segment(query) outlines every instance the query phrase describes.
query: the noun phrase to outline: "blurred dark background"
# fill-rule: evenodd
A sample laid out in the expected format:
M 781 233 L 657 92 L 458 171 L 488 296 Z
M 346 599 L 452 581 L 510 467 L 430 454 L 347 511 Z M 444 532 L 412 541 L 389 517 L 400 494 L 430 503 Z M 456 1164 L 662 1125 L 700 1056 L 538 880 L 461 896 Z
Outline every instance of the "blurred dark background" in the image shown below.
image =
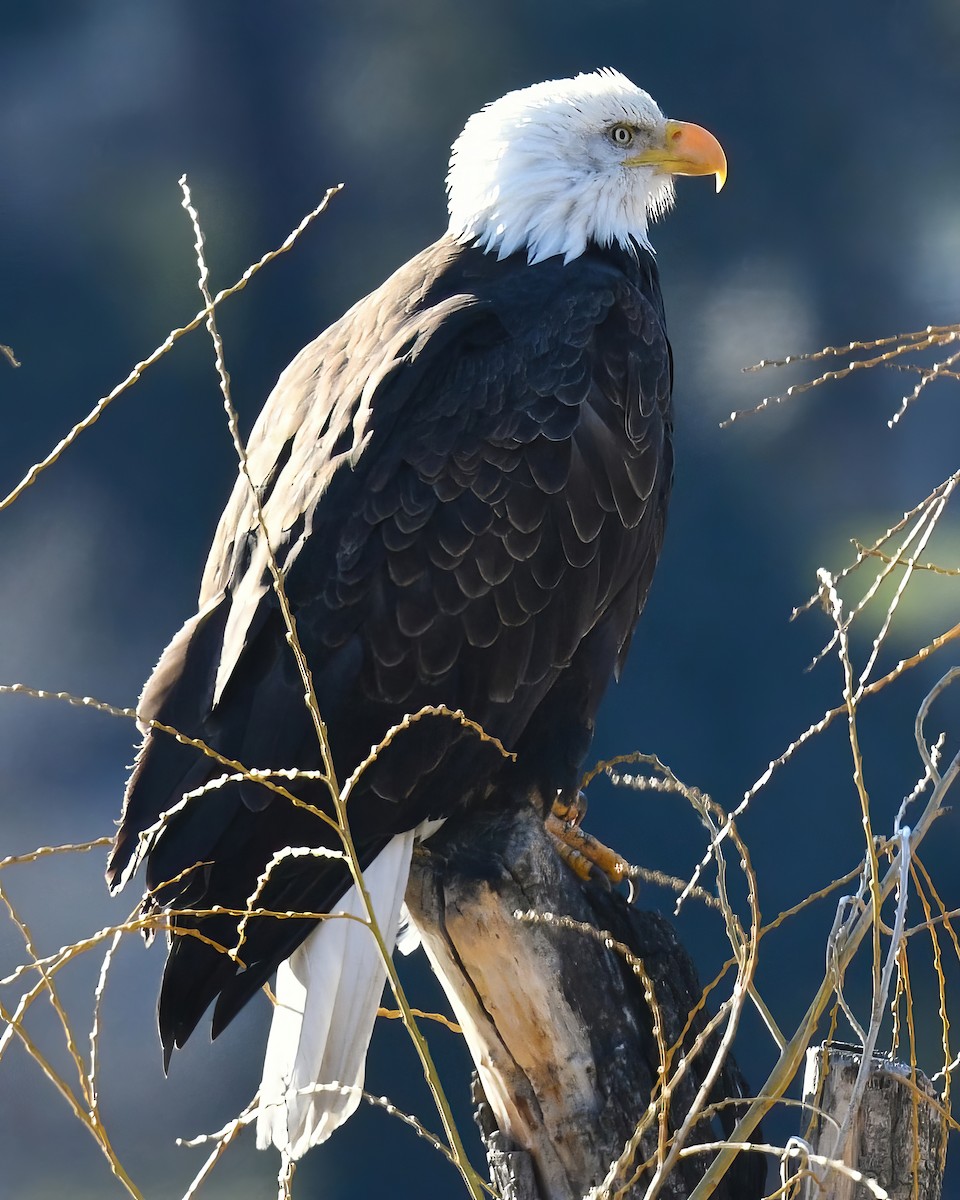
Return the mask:
M 215 285 L 224 286 L 287 233 L 334 182 L 347 187 L 299 244 L 220 311 L 235 398 L 247 429 L 280 370 L 302 345 L 443 228 L 446 152 L 467 116 L 487 100 L 526 83 L 611 64 L 648 89 L 669 115 L 707 125 L 726 146 L 731 178 L 718 198 L 706 181 L 680 180 L 677 210 L 655 233 L 677 365 L 678 476 L 665 553 L 623 683 L 607 697 L 594 754 L 650 750 L 728 808 L 800 731 L 841 699 L 837 660 L 803 673 L 830 628 L 816 611 L 790 625 L 790 609 L 813 591 L 817 566 L 842 567 L 852 536 L 875 537 L 957 466 L 957 384 L 939 383 L 892 433 L 885 425 L 910 377 L 863 374 L 721 431 L 721 417 L 805 376 L 741 374 L 756 359 L 960 319 L 960 10 L 952 0 L 808 0 L 807 4 L 660 2 L 281 0 L 3 2 L 0 6 L 0 333 L 23 365 L 0 364 L 0 493 L 5 494 L 103 394 L 199 307 L 191 235 L 176 180 L 186 170 L 206 232 Z M 0 519 L 0 678 L 132 704 L 166 640 L 193 609 L 204 555 L 235 472 L 209 345 L 201 330 L 180 343 Z M 257 1002 L 212 1046 L 200 1031 L 163 1080 L 153 1017 L 163 950 L 124 940 L 104 996 L 101 1087 L 104 1116 L 120 1157 L 147 1196 L 181 1196 L 205 1152 L 174 1148 L 174 1138 L 216 1129 L 247 1102 L 257 1085 L 269 1011 Z M 124 721 L 13 696 L 0 698 L 0 855 L 107 834 L 117 813 L 135 731 Z M 761 791 L 744 821 L 766 919 L 855 865 L 864 851 L 846 734 L 841 721 Z M 0 1197 L 87 1199 L 122 1193 L 93 1143 L 15 1040 L 0 1063 Z M 298 1197 L 456 1195 L 454 1171 L 397 1120 L 367 1109 L 300 1167 Z M 107 901 L 101 850 L 7 870 L 0 880 L 44 953 L 124 918 L 135 897 Z M 620 792 L 603 782 L 593 789 L 589 826 L 637 862 L 687 877 L 704 850 L 704 833 L 678 797 Z M 954 660 L 949 649 L 865 708 L 862 735 L 875 827 L 884 832 L 921 769 L 913 742 L 913 715 L 926 690 Z M 818 985 L 835 902 L 824 902 L 765 941 L 758 986 L 788 1034 Z M 882 671 L 955 623 L 957 586 L 945 578 L 910 591 L 881 660 Z M 438 1125 L 403 1031 L 390 1024 L 377 1032 L 367 1086 Z M 214 1173 L 203 1195 L 239 1200 L 275 1194 L 276 1156 L 255 1153 L 249 1133 Z M 920 1064 L 937 1069 L 941 1031 L 925 945 L 913 949 Z M 729 952 L 719 918 L 690 908 L 678 925 L 706 980 Z M 945 818 L 923 853 L 948 906 L 959 905 L 956 816 Z M 85 1050 L 100 953 L 65 968 L 59 981 Z M 775 1058 L 772 1041 L 748 1013 L 737 1054 L 756 1089 Z M 461 1046 L 441 1029 L 432 1037 L 465 1127 L 467 1063 Z M 37 1004 L 28 1024 L 59 1070 L 70 1070 L 48 1004 Z M 21 937 L 6 918 L 0 925 L 0 975 L 25 959 Z M 405 964 L 414 1004 L 441 1004 L 421 960 Z M 929 556 L 956 562 L 960 529 L 948 519 Z M 866 1020 L 866 972 L 853 971 L 847 996 Z M 931 718 L 957 751 L 956 704 Z M 798 1125 L 790 1110 L 766 1128 L 780 1144 Z M 670 911 L 671 895 L 648 887 L 639 902 Z M 959 984 L 956 959 L 946 964 L 948 987 Z M 853 641 L 862 664 L 869 637 Z

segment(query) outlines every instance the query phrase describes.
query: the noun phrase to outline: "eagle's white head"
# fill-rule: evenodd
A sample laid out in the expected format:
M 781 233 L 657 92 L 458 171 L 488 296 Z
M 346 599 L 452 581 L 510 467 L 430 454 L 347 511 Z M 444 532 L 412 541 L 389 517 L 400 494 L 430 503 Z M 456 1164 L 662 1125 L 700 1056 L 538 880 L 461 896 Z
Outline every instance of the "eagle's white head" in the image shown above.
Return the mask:
M 606 69 L 569 79 L 545 82 L 509 93 L 472 116 L 453 145 L 447 181 L 450 235 L 462 243 L 472 242 L 501 258 L 525 248 L 531 264 L 561 253 L 566 263 L 582 254 L 588 243 L 628 245 L 631 238 L 649 249 L 648 223 L 670 209 L 674 198 L 673 175 L 715 174 L 719 191 L 726 176 L 726 160 L 717 139 L 699 126 L 667 120 L 651 96 L 616 70 Z

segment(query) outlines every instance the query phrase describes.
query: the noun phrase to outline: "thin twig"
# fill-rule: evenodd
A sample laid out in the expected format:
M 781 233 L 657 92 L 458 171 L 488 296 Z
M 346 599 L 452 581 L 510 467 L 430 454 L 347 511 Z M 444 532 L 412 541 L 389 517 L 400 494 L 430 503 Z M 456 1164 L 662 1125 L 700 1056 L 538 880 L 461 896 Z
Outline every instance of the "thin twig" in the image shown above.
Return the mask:
M 341 190 L 343 185 L 337 185 L 327 190 L 319 205 L 306 215 L 279 247 L 265 254 L 255 263 L 248 267 L 234 284 L 220 292 L 184 326 L 172 330 L 160 345 L 145 358 L 136 364 L 123 381 L 97 402 L 93 409 L 64 436 L 44 459 L 33 465 L 21 481 L 0 503 L 0 511 L 12 505 L 49 467 L 53 466 L 80 435 L 96 423 L 110 404 L 139 380 L 144 371 L 166 354 L 181 337 L 195 329 L 207 318 L 208 312 L 228 298 L 243 290 L 247 284 L 262 268 L 292 247 L 304 231 L 326 208 L 333 197 Z
M 364 878 L 359 856 L 350 830 L 345 793 L 338 784 L 325 723 L 321 715 L 309 665 L 298 636 L 295 618 L 287 597 L 283 574 L 272 546 L 259 492 L 252 478 L 230 393 L 229 375 L 226 369 L 222 342 L 216 324 L 214 305 L 210 298 L 202 229 L 184 176 L 180 181 L 184 207 L 191 219 L 195 236 L 200 289 L 206 301 L 207 327 L 214 346 L 217 370 L 229 429 L 253 506 L 266 554 L 267 564 L 286 631 L 286 639 L 292 651 L 304 688 L 304 700 L 313 723 L 336 821 L 351 876 L 397 1003 L 404 1016 L 404 1024 L 420 1060 L 426 1081 L 438 1110 L 452 1154 L 466 1186 L 474 1200 L 480 1200 L 483 1190 L 482 1182 L 468 1159 L 426 1040 L 420 1031 L 397 974 L 390 947 L 380 927 Z M 287 1195 L 292 1182 L 293 1167 L 291 1163 L 288 1172 L 280 1171 L 280 1195 Z

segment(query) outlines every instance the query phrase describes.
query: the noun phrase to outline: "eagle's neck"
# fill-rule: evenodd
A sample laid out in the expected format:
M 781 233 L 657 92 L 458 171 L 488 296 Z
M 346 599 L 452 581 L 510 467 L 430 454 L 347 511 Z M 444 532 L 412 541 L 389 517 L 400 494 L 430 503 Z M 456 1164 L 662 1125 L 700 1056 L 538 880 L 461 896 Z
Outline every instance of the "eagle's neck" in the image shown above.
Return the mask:
M 573 173 L 560 160 L 529 163 L 527 169 L 510 172 L 504 164 L 488 173 L 472 170 L 450 170 L 448 235 L 461 244 L 471 244 L 501 259 L 522 251 L 530 264 L 559 255 L 568 262 L 582 255 L 591 242 L 603 248 L 615 246 L 628 251 L 636 244 L 652 252 L 648 232 L 651 199 L 645 187 L 626 188 L 621 180 L 604 180 L 589 172 Z M 670 202 L 664 195 L 662 206 Z

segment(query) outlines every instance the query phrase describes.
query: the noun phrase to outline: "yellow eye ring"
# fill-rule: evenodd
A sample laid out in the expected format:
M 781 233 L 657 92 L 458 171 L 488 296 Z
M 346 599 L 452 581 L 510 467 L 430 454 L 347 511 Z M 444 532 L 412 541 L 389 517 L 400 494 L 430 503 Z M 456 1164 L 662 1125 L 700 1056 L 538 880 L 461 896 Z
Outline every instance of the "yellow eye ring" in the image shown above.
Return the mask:
M 621 124 L 617 124 L 610 129 L 609 134 L 612 141 L 617 145 L 623 147 L 630 145 L 633 140 L 633 131 L 627 125 Z

